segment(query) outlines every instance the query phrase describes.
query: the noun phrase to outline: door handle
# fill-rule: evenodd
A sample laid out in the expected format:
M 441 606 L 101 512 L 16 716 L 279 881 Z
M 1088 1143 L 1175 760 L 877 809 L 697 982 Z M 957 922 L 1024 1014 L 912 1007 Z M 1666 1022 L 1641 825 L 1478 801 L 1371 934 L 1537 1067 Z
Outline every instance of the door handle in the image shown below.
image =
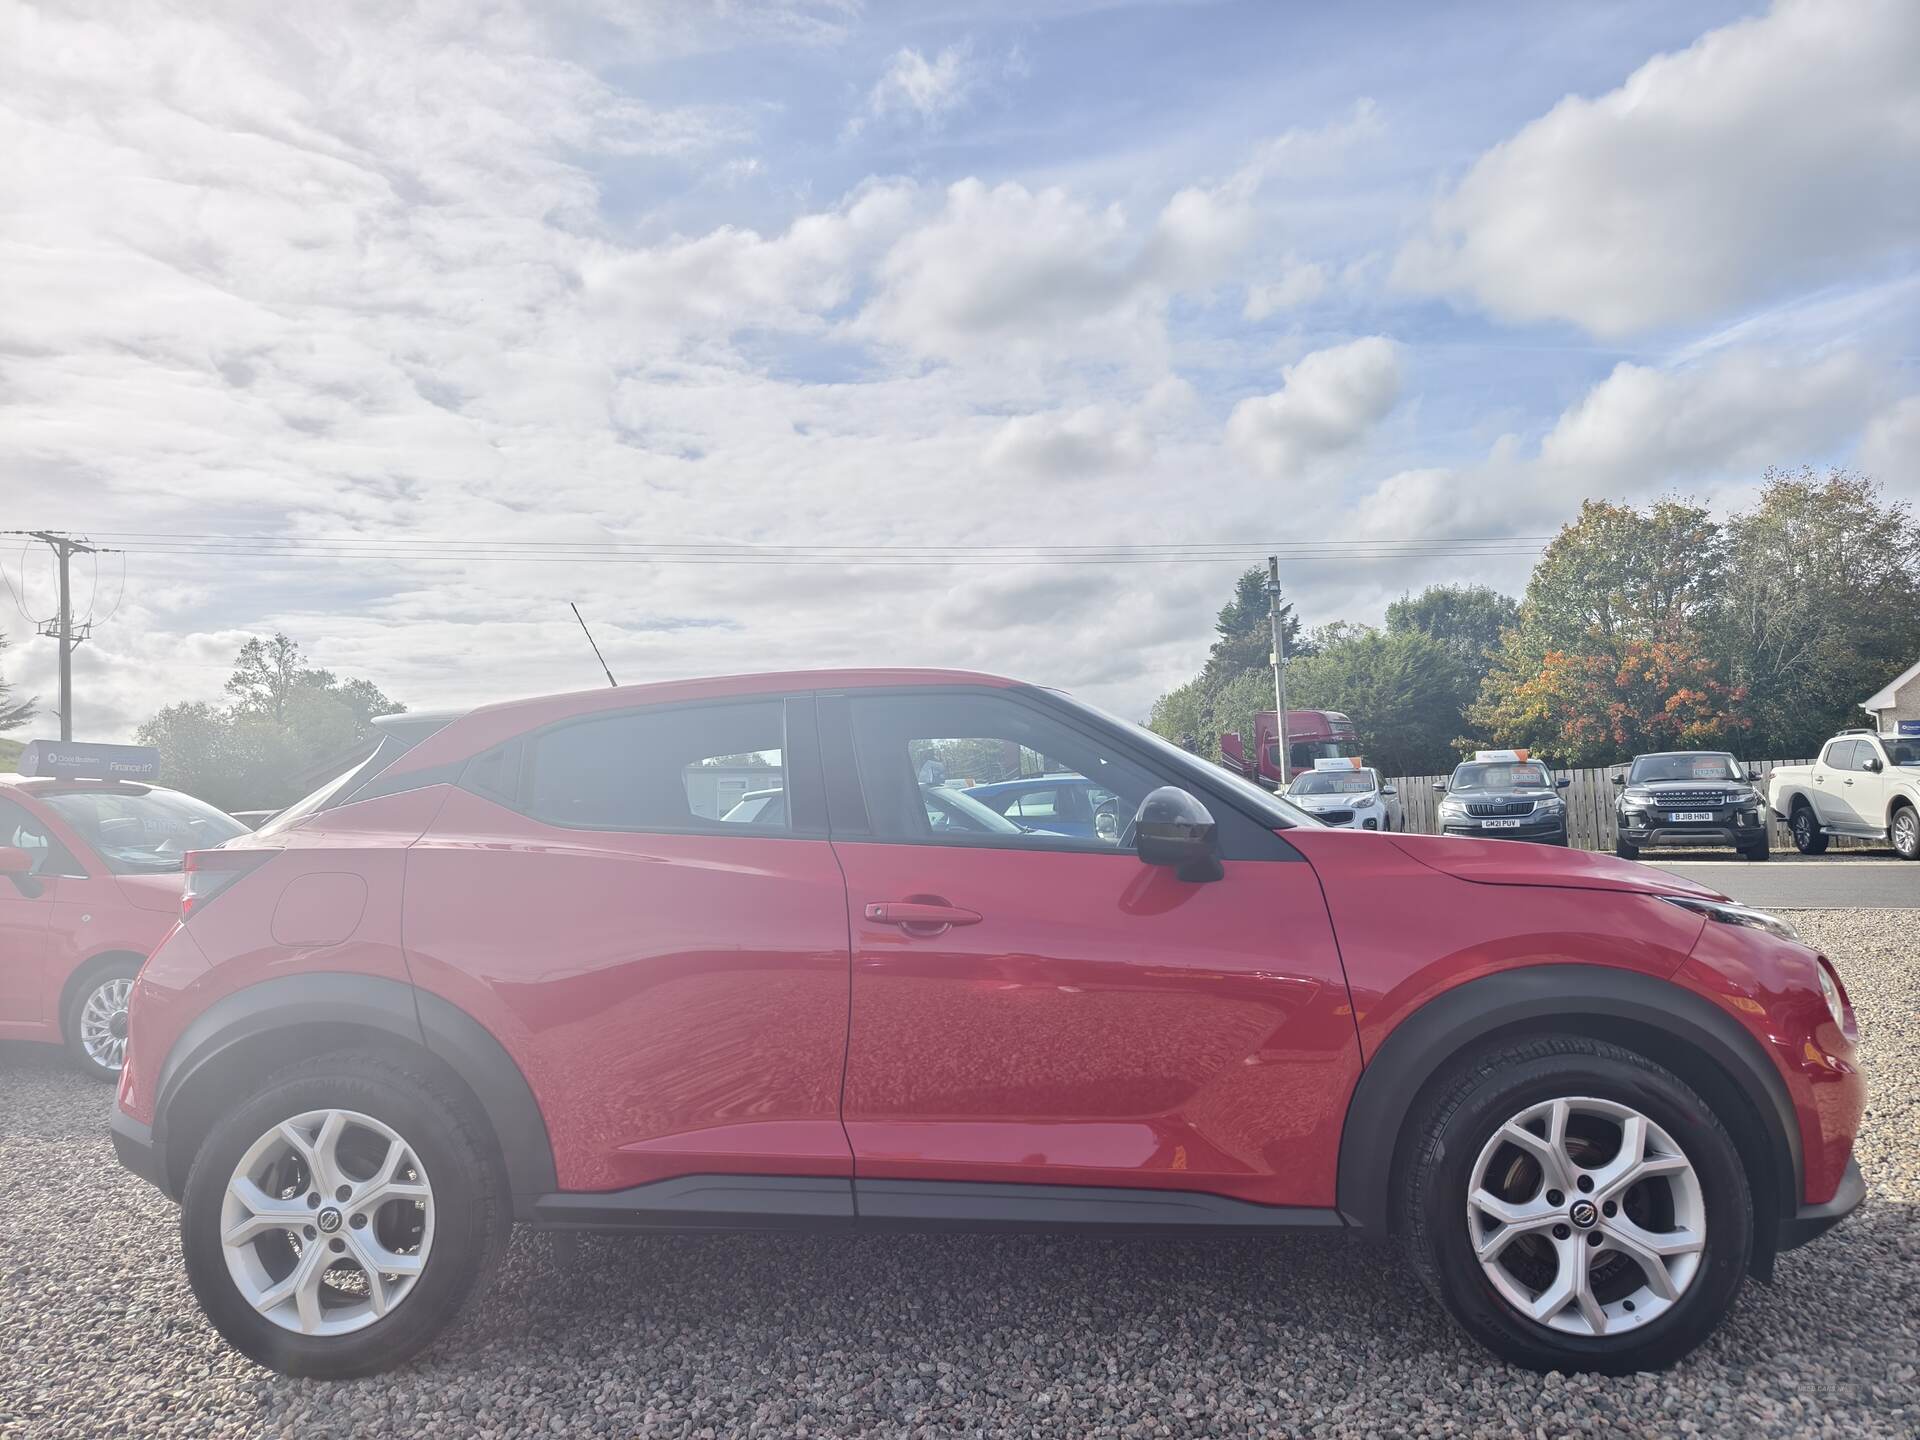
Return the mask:
M 1842 783 L 1850 787 L 1854 782 L 1851 778 L 1846 778 Z
M 979 923 L 984 918 L 980 913 L 942 903 L 900 901 L 868 903 L 865 908 L 865 918 L 876 923 L 898 925 L 909 928 L 938 928 Z

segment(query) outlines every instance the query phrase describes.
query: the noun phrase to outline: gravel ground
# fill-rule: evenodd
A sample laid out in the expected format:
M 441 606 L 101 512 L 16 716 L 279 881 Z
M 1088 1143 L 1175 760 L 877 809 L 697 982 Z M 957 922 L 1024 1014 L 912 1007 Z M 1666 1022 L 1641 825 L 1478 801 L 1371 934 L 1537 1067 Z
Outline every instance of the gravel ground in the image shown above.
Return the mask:
M 32 1047 L 0 1048 L 0 1437 L 158 1436 L 811 1436 L 1570 1435 L 1915 1436 L 1920 1425 L 1920 911 L 1821 912 L 1796 918 L 1837 960 L 1863 1018 L 1873 1093 L 1859 1154 L 1871 1191 L 1868 1208 L 1821 1242 L 1782 1258 L 1775 1286 L 1748 1285 L 1730 1321 L 1699 1353 L 1665 1376 L 1606 1379 L 1536 1375 L 1497 1364 L 1457 1333 L 1389 1249 L 1325 1239 L 1199 1243 L 1026 1238 L 585 1238 L 571 1255 L 548 1239 L 522 1232 L 496 1285 L 427 1359 L 398 1374 L 353 1383 L 288 1382 L 225 1350 L 200 1315 L 182 1275 L 175 1209 L 114 1164 L 104 1130 L 108 1093 Z

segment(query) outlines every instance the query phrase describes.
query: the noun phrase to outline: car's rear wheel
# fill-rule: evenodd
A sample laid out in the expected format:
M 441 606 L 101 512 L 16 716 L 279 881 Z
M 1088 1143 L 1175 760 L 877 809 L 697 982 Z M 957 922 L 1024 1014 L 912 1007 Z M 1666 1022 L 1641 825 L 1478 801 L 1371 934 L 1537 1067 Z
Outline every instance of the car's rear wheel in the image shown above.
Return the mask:
M 135 956 L 117 956 L 101 960 L 84 972 L 73 986 L 66 1002 L 62 1030 L 68 1053 L 81 1071 L 101 1081 L 117 1083 L 126 1058 L 128 1006 L 141 961 Z
M 366 1374 L 402 1364 L 435 1340 L 497 1258 L 510 1226 L 496 1164 L 476 1122 L 430 1078 L 381 1057 L 340 1053 L 294 1067 L 215 1124 L 192 1163 L 183 1197 L 182 1234 L 189 1279 L 208 1317 L 228 1342 L 261 1364 L 288 1374 L 335 1378 Z
M 1732 1141 L 1702 1099 L 1673 1074 L 1634 1052 L 1581 1036 L 1555 1036 L 1518 1042 L 1483 1053 L 1442 1084 L 1414 1134 L 1401 1228 L 1421 1277 L 1464 1328 L 1503 1359 L 1531 1368 L 1616 1374 L 1665 1367 L 1693 1349 L 1727 1314 L 1747 1270 L 1754 1229 L 1748 1179 Z
M 1816 855 L 1824 853 L 1828 847 L 1829 837 L 1821 828 L 1811 806 L 1802 800 L 1793 809 L 1790 820 L 1790 830 L 1796 850 L 1803 854 Z

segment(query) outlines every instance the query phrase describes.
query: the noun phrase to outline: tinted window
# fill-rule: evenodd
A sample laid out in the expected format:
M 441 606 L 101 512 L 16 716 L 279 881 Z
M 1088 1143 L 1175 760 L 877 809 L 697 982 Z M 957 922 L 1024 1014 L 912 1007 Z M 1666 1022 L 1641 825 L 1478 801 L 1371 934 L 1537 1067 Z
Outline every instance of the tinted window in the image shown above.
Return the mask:
M 1850 740 L 1833 741 L 1828 747 L 1824 763 L 1829 768 L 1839 770 L 1851 770 L 1859 768 L 1857 757 L 1858 742 Z
M 948 694 L 854 696 L 851 706 L 862 791 L 874 831 L 884 838 L 932 843 L 975 843 L 1042 848 L 1115 848 L 1144 796 L 1163 781 L 1100 740 L 1001 695 Z M 1000 815 L 966 794 L 967 787 L 1044 776 L 1086 778 L 1106 792 L 1105 817 L 1093 815 L 1093 836 L 1065 837 L 1039 827 L 1026 807 L 1050 806 L 1063 787 L 1045 787 L 1024 793 Z
M 750 820 L 730 822 L 727 817 L 751 793 L 786 789 L 784 707 L 778 701 L 627 712 L 568 723 L 538 734 L 527 740 L 526 811 L 534 817 L 561 826 L 596 829 L 740 833 L 741 829 L 786 831 L 789 827 L 786 806 L 757 806 Z

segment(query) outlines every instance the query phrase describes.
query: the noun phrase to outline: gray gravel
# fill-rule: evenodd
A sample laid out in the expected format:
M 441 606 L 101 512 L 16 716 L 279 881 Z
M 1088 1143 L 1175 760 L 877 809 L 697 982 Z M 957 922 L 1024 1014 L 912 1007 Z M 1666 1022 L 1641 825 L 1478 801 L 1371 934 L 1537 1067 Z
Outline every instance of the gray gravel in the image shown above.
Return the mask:
M 336 1384 L 282 1380 L 226 1351 L 201 1317 L 182 1276 L 174 1208 L 115 1166 L 103 1131 L 109 1095 L 32 1047 L 0 1047 L 0 1437 L 158 1436 L 812 1436 L 1571 1435 L 1914 1436 L 1920 1417 L 1920 911 L 1823 912 L 1796 917 L 1837 960 L 1863 1016 L 1873 1095 L 1860 1150 L 1870 1207 L 1822 1242 L 1783 1258 L 1774 1287 L 1748 1285 L 1731 1320 L 1704 1349 L 1668 1375 L 1617 1379 L 1544 1377 L 1498 1365 L 1454 1330 L 1390 1250 L 1325 1239 L 1200 1243 L 1021 1238 L 586 1238 L 571 1257 L 547 1238 L 522 1233 L 496 1285 L 426 1360 L 396 1375 Z

